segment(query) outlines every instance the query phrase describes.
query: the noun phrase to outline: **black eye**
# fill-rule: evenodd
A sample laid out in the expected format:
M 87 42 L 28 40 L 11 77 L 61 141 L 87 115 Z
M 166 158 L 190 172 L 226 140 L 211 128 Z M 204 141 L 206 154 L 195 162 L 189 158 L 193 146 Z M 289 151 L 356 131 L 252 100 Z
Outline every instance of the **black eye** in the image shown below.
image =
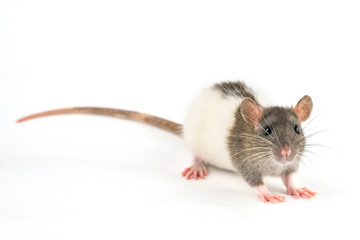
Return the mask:
M 271 134 L 271 128 L 268 126 L 267 125 L 264 129 L 264 135 L 267 136 Z
M 300 129 L 298 125 L 295 125 L 294 129 L 297 134 L 300 134 L 301 133 Z

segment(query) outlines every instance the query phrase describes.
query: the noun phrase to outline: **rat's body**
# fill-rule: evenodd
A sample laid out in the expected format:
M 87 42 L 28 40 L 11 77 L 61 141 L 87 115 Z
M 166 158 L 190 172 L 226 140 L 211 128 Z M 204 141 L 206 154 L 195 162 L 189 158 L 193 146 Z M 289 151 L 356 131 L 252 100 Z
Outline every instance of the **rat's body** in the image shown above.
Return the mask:
M 263 182 L 263 176 L 269 175 L 281 177 L 290 195 L 295 195 L 297 199 L 301 196 L 309 198 L 316 194 L 305 188 L 299 189 L 294 186 L 292 179 L 293 174 L 298 168 L 299 160 L 303 153 L 305 145 L 305 139 L 299 123 L 304 121 L 309 117 L 312 107 L 311 97 L 304 96 L 294 108 L 274 107 L 264 107 L 260 105 L 253 92 L 243 82 L 223 82 L 215 85 L 205 90 L 195 101 L 191 107 L 183 126 L 164 119 L 146 114 L 122 110 L 98 108 L 73 108 L 54 110 L 29 116 L 19 120 L 19 122 L 37 117 L 68 113 L 89 113 L 107 115 L 130 119 L 151 124 L 183 136 L 187 144 L 195 156 L 193 165 L 185 169 L 182 174 L 188 179 L 194 179 L 203 178 L 207 175 L 206 164 L 237 172 L 257 191 L 258 196 L 262 201 L 279 202 L 284 201 L 284 197 L 272 194 L 268 191 Z
M 232 163 L 228 145 L 228 139 L 231 129 L 235 122 L 235 112 L 242 102 L 243 98 L 230 97 L 222 96 L 222 93 L 214 87 L 205 90 L 195 101 L 190 108 L 183 127 L 184 139 L 194 155 L 203 161 L 217 167 L 232 171 L 236 171 Z

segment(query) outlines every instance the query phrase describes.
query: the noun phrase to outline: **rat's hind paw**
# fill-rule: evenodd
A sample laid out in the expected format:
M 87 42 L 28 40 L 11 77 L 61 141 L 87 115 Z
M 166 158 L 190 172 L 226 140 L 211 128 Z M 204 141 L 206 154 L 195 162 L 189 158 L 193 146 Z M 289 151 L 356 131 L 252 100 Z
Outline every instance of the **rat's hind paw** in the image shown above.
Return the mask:
M 192 166 L 187 168 L 182 172 L 182 177 L 183 175 L 186 179 L 190 179 L 192 178 L 196 180 L 199 178 L 204 179 L 208 174 L 206 167 L 199 158 L 195 158 Z
M 291 195 L 295 196 L 296 199 L 299 199 L 301 197 L 307 198 L 309 199 L 315 196 L 316 194 L 316 192 L 313 192 L 305 187 L 299 189 L 294 187 L 292 187 L 287 189 L 288 194 Z

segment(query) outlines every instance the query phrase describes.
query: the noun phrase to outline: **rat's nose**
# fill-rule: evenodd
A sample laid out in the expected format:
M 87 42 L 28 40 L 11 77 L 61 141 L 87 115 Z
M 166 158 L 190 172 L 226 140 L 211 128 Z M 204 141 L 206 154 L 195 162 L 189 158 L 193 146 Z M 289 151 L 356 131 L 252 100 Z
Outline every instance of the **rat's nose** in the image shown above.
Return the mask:
M 281 149 L 281 156 L 284 157 L 289 157 L 291 154 L 291 148 L 289 147 L 285 147 Z

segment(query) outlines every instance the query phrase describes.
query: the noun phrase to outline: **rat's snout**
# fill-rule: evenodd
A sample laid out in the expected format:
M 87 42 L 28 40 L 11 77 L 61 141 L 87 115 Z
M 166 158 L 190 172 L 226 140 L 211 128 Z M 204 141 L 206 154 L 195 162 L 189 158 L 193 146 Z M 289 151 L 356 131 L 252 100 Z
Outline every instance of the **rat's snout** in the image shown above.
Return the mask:
M 294 157 L 294 151 L 289 145 L 285 144 L 277 150 L 277 152 L 276 156 L 278 156 L 277 159 L 277 161 L 283 164 L 287 164 L 293 161 Z
M 288 146 L 284 146 L 286 147 L 283 147 L 280 151 L 281 156 L 287 158 L 291 155 L 291 151 L 292 152 L 290 147 Z

